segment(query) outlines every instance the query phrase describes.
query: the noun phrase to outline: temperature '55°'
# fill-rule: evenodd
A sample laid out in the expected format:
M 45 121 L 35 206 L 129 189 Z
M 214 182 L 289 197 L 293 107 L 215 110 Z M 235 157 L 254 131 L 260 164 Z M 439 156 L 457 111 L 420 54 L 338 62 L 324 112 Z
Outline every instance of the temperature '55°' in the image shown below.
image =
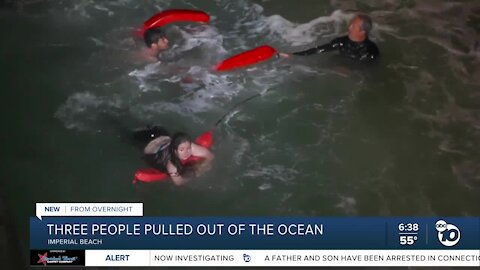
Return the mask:
M 398 225 L 399 235 L 399 241 L 400 245 L 413 245 L 418 239 L 419 224 L 417 223 L 401 223 Z

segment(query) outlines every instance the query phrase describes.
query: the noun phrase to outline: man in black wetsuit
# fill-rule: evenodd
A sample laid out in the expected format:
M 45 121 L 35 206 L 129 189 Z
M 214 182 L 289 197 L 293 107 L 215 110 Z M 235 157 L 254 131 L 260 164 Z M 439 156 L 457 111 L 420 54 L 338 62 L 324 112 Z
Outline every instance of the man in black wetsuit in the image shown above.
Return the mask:
M 365 15 L 356 15 L 351 21 L 348 28 L 348 35 L 334 39 L 329 43 L 303 51 L 293 53 L 293 55 L 299 55 L 303 56 L 308 55 L 333 51 L 338 50 L 341 55 L 359 62 L 374 62 L 379 56 L 379 50 L 375 43 L 369 40 L 368 35 L 372 27 L 372 22 L 371 18 Z M 292 54 L 279 53 L 280 56 L 285 57 L 290 57 Z

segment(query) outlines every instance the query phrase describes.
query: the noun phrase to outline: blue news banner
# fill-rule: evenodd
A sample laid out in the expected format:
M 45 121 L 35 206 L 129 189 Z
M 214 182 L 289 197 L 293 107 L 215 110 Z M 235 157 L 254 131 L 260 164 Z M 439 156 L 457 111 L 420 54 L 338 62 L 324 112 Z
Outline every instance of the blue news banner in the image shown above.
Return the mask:
M 45 217 L 41 220 L 35 217 L 30 217 L 30 250 L 93 250 L 97 249 L 130 250 L 140 249 L 197 250 L 232 250 L 236 249 L 251 250 L 369 250 L 398 250 L 402 249 L 423 250 L 476 250 L 480 248 L 480 218 L 462 218 L 456 217 L 434 218 L 399 217 L 391 218 L 339 218 L 303 217 L 98 217 Z

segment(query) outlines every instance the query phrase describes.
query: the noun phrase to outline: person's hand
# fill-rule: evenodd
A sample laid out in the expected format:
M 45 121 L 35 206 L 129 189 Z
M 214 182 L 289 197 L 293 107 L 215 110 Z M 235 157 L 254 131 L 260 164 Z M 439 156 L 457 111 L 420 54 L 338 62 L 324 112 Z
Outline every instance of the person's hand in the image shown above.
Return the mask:
M 285 58 L 289 58 L 293 55 L 286 53 L 278 53 L 279 56 Z

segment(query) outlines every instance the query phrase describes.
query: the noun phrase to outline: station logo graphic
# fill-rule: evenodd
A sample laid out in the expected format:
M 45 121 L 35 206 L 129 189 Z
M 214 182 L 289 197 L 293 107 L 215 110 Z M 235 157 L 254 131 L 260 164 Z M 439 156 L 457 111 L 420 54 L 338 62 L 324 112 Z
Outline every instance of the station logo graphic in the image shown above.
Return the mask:
M 438 238 L 441 244 L 445 246 L 450 247 L 455 245 L 459 242 L 461 235 L 460 231 L 456 225 L 452 224 L 448 224 L 446 221 L 442 220 L 438 220 L 435 225 L 435 227 L 438 233 Z
M 244 262 L 250 262 L 251 260 L 251 256 L 247 254 L 243 254 L 243 258 Z

